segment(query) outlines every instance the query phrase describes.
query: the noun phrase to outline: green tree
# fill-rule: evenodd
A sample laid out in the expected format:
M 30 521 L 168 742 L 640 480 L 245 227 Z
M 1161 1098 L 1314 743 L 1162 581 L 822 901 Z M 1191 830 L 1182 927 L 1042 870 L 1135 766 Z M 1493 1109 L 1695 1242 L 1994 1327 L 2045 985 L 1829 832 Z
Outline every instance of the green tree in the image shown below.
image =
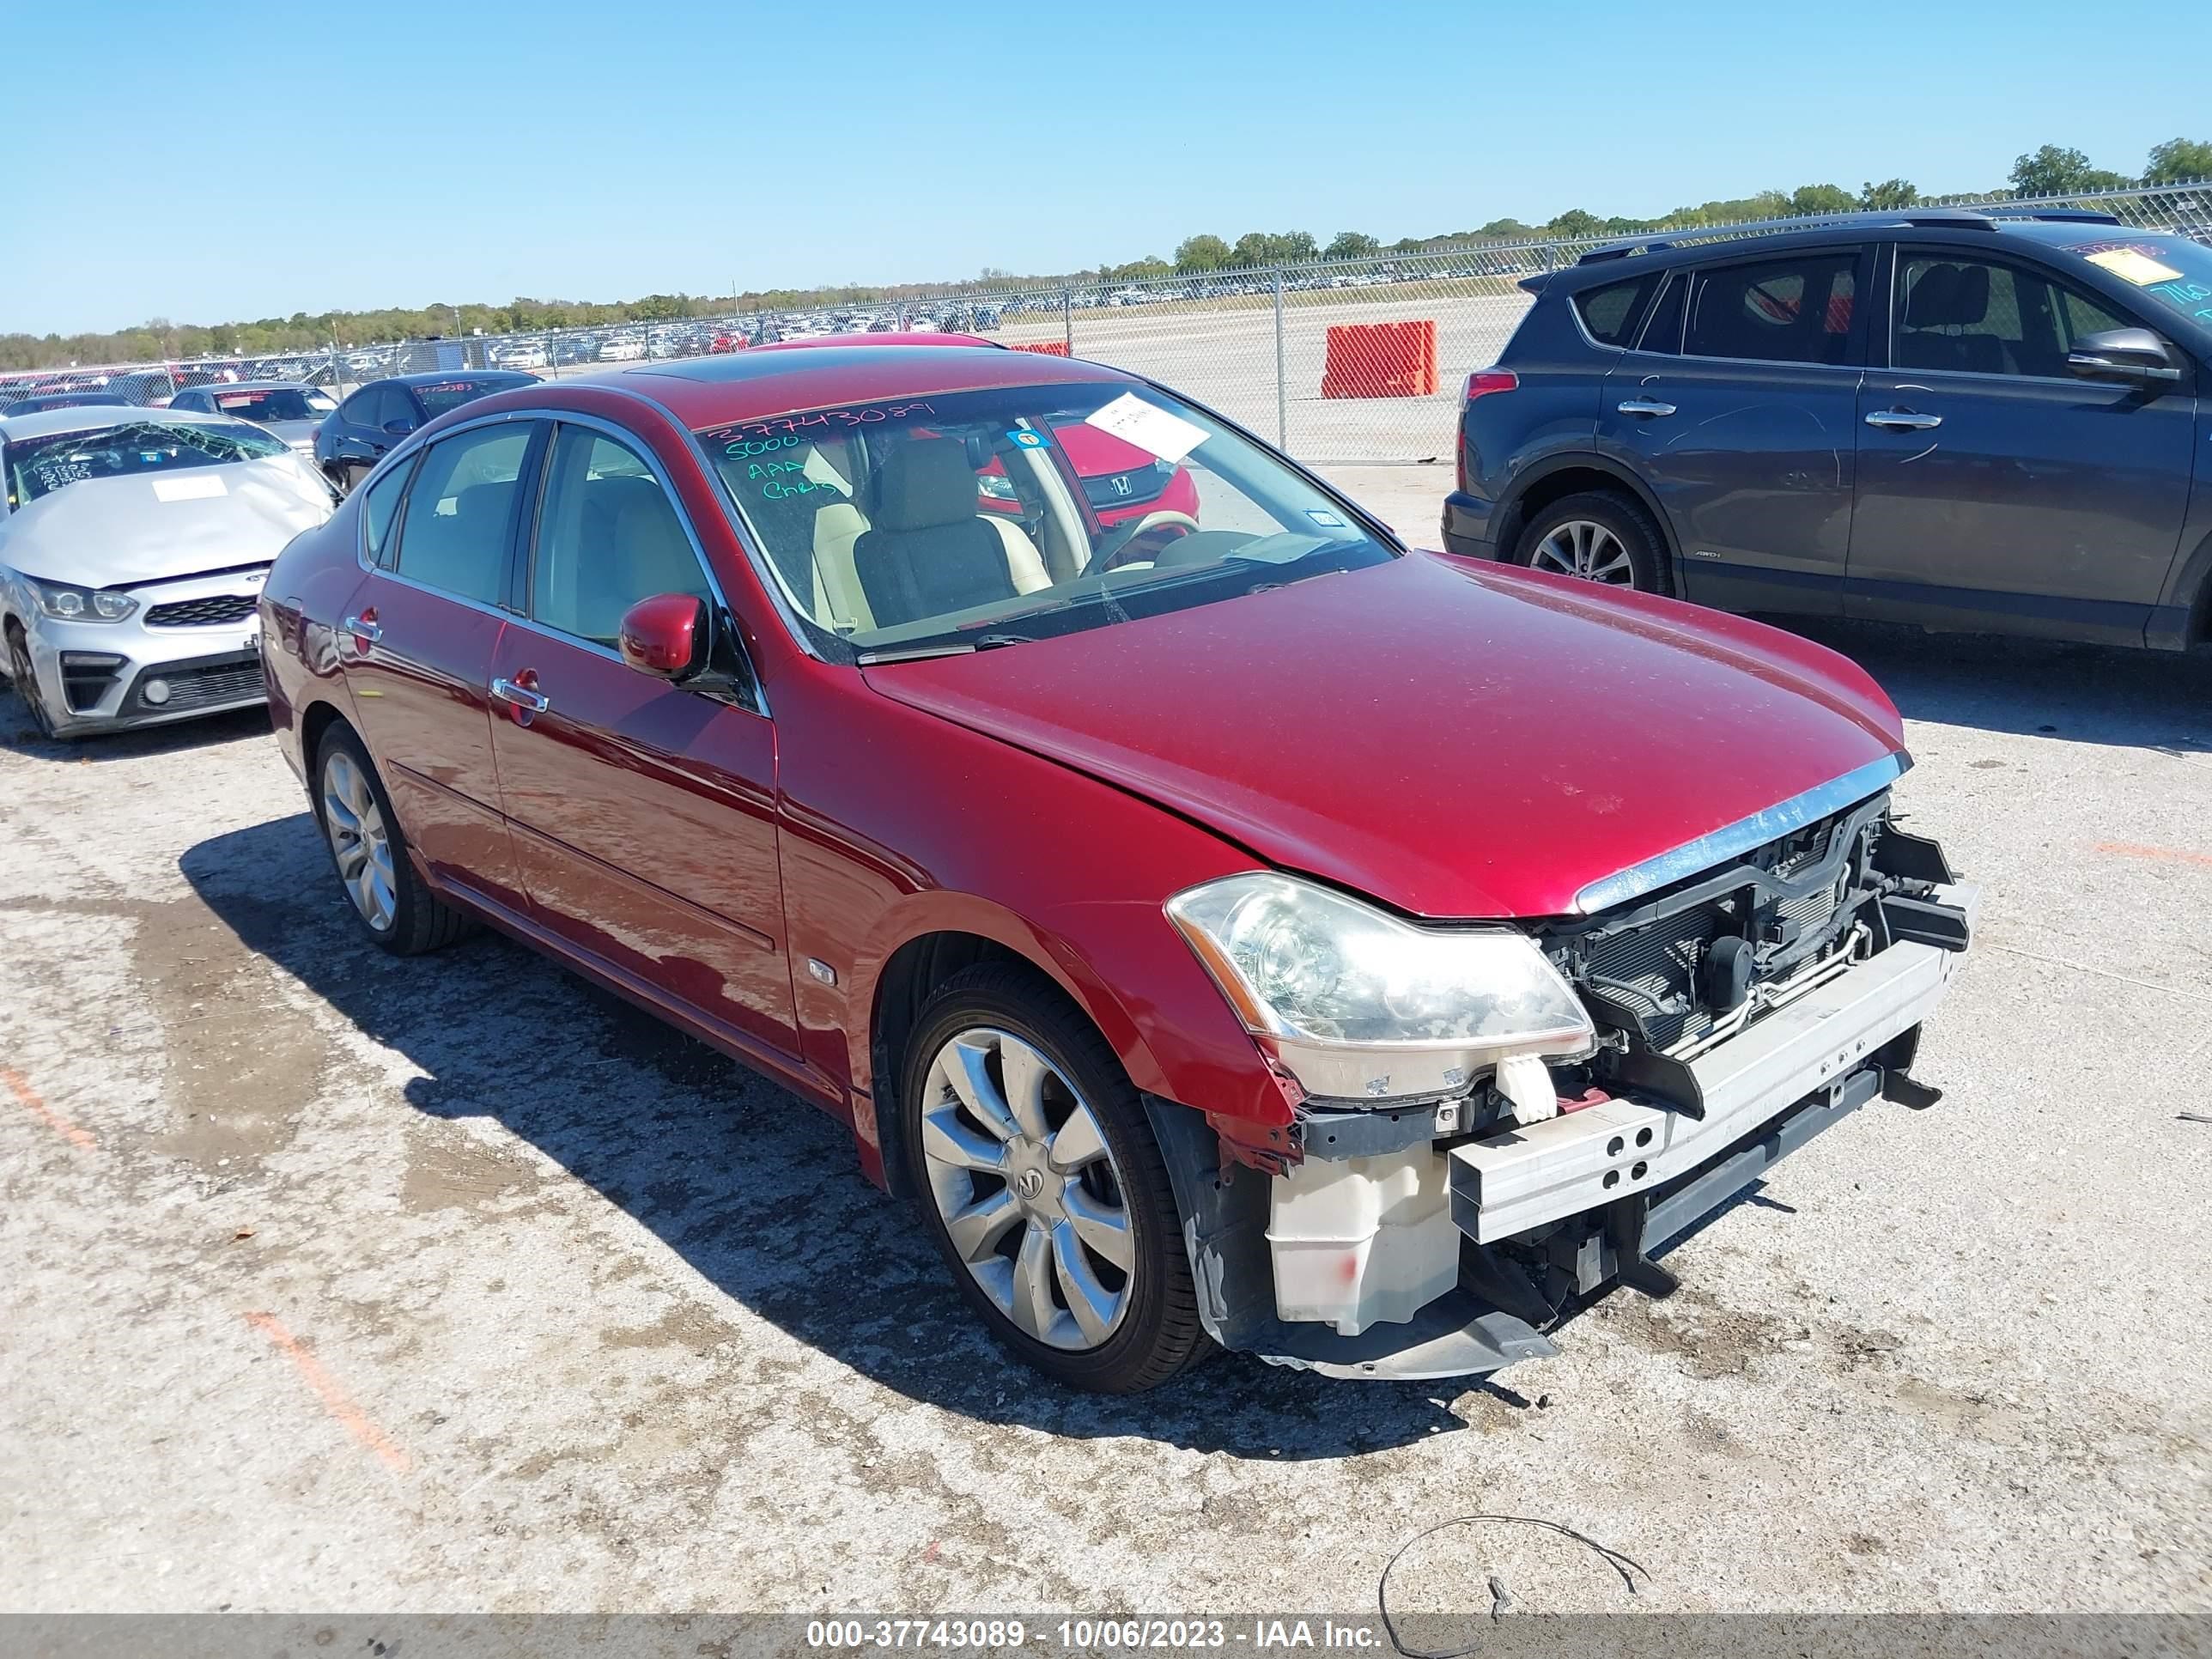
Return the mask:
M 2212 141 L 2192 141 L 2177 137 L 2154 147 L 2149 153 L 2148 168 L 2142 182 L 2147 185 L 2166 185 L 2212 179 Z
M 1603 222 L 1589 212 L 1580 209 L 1571 209 L 1555 216 L 1548 227 L 1553 233 L 1562 238 L 1585 238 L 1601 234 L 1604 228 Z
M 1210 271 L 1220 269 L 1231 262 L 1232 252 L 1229 245 L 1218 236 L 1201 233 L 1188 238 L 1176 247 L 1174 261 L 1177 269 L 1185 271 Z
M 2018 155 L 2008 177 L 2014 193 L 2022 197 L 2060 196 L 2126 185 L 2134 182 L 2124 175 L 2094 167 L 2081 150 L 2045 144 L 2034 153 Z
M 1917 186 L 1902 178 L 1893 178 L 1878 184 L 1870 181 L 1864 184 L 1858 200 L 1860 205 L 1869 210 L 1895 210 L 1917 205 L 1922 198 Z
M 1338 233 L 1323 251 L 1326 257 L 1338 259 L 1356 258 L 1373 254 L 1380 249 L 1378 239 L 1366 234 L 1348 230 Z
M 1850 192 L 1833 184 L 1815 184 L 1799 187 L 1789 198 L 1789 214 L 1796 216 L 1831 214 L 1854 210 L 1858 204 L 1857 198 Z
M 1534 228 L 1510 216 L 1488 222 L 1473 234 L 1477 236 L 1492 238 L 1516 238 L 1528 236 Z

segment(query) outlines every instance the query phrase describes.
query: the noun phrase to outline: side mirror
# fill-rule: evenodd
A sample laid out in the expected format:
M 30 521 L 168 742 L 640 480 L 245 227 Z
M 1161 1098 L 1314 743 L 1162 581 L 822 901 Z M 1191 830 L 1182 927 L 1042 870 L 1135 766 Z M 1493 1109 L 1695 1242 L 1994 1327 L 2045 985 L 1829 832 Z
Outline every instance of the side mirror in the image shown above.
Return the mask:
M 2067 366 L 2077 378 L 2140 383 L 2172 383 L 2180 381 L 2183 374 L 2160 338 L 2147 328 L 2133 327 L 2100 331 L 2081 337 L 2067 356 Z
M 634 670 L 679 683 L 696 676 L 707 665 L 711 641 L 707 606 L 702 599 L 693 595 L 668 593 L 641 599 L 625 612 L 618 626 L 617 646 L 623 661 Z

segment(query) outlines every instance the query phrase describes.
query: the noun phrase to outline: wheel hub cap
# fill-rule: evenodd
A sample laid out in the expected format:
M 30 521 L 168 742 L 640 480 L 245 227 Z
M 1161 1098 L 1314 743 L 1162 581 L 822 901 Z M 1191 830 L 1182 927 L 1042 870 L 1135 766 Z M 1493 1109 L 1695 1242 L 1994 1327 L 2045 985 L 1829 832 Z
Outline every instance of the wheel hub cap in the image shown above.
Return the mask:
M 975 1283 L 1020 1330 L 1050 1346 L 1079 1351 L 1094 1348 L 1109 1340 L 1127 1311 L 1134 1259 L 1133 1239 L 1119 1173 L 1095 1115 L 1066 1076 L 1037 1048 L 1010 1033 L 981 1026 L 956 1035 L 934 1056 L 925 1083 L 921 1155 L 930 1191 L 949 1238 Z
M 1612 530 L 1594 521 L 1577 520 L 1559 524 L 1540 541 L 1530 557 L 1530 567 L 1609 585 L 1633 586 L 1634 567 L 1626 548 Z
M 341 750 L 332 753 L 325 765 L 321 800 L 324 820 L 340 878 L 359 914 L 379 933 L 392 927 L 396 914 L 396 883 L 392 841 L 367 777 L 349 755 Z

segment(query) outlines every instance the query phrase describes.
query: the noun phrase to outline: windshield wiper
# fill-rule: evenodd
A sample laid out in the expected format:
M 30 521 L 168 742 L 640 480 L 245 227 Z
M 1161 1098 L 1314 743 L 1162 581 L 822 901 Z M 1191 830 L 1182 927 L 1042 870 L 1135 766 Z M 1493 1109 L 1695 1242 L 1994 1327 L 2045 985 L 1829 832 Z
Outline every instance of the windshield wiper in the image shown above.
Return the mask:
M 959 654 L 969 654 L 980 651 L 1032 642 L 1033 635 L 995 632 L 981 635 L 972 640 L 865 651 L 858 654 L 856 663 L 864 666 L 923 659 Z

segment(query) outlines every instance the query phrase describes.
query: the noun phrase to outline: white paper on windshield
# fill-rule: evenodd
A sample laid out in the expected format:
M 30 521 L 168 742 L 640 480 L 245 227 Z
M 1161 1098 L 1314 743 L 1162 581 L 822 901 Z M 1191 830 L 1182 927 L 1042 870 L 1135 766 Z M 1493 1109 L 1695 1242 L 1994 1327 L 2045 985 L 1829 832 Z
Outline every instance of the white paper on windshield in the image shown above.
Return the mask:
M 2106 249 L 2087 255 L 2088 261 L 2139 287 L 2179 279 L 2182 273 L 2134 247 Z
M 172 477 L 156 477 L 151 481 L 155 499 L 164 503 L 223 497 L 228 493 L 224 480 L 219 471 L 210 471 L 188 472 Z
M 1127 392 L 1087 416 L 1086 422 L 1170 463 L 1180 461 L 1208 436 L 1202 428 Z

